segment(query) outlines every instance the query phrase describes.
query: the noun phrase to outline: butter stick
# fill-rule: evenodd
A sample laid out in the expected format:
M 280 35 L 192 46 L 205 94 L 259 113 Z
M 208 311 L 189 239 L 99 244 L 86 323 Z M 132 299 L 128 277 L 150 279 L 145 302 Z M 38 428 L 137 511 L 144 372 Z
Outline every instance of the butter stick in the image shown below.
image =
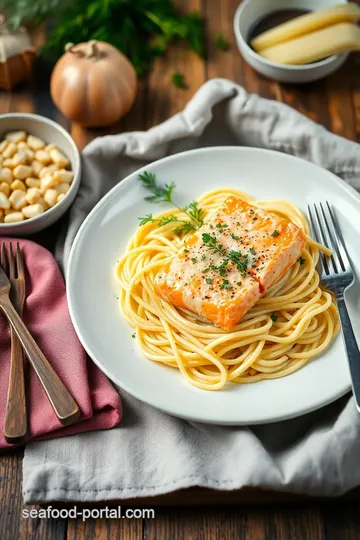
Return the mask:
M 338 23 L 347 22 L 355 22 L 360 19 L 360 7 L 354 3 L 348 3 L 327 7 L 308 14 L 302 15 L 261 34 L 252 40 L 250 44 L 255 51 L 259 52 L 264 49 L 268 48 L 295 38 Z
M 263 50 L 259 54 L 265 58 L 276 63 L 297 65 L 306 64 L 323 59 L 334 54 L 356 50 L 360 50 L 360 27 L 349 23 L 340 23 L 277 45 Z

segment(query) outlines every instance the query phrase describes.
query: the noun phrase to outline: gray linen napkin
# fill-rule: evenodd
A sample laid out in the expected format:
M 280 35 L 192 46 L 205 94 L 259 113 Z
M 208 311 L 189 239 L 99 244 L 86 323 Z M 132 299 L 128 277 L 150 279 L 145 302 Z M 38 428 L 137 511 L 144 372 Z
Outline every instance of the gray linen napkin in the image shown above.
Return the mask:
M 177 419 L 144 404 L 120 390 L 124 405 L 124 418 L 119 427 L 110 431 L 95 432 L 59 439 L 27 444 L 23 466 L 23 493 L 26 504 L 57 500 L 94 501 L 161 494 L 194 485 L 225 490 L 252 486 L 317 495 L 338 495 L 360 484 L 360 417 L 355 408 L 353 400 L 349 395 L 323 409 L 294 420 L 254 427 L 228 427 L 205 425 Z M 69 221 L 57 246 L 57 260 L 65 267 L 74 236 L 88 212 L 110 188 L 140 166 L 164 156 L 188 149 L 214 145 L 245 145 L 275 149 L 307 159 L 335 173 L 360 190 L 360 146 L 330 133 L 287 106 L 245 93 L 244 89 L 227 80 L 216 79 L 208 82 L 200 89 L 182 112 L 147 132 L 136 132 L 98 138 L 88 145 L 83 154 L 84 173 L 81 189 L 71 211 Z

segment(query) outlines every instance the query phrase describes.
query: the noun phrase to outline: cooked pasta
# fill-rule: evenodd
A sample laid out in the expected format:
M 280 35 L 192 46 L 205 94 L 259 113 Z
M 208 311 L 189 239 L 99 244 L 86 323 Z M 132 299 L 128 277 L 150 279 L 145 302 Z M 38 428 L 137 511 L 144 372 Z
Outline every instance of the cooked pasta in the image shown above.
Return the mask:
M 301 368 L 326 349 L 338 331 L 339 325 L 336 305 L 331 294 L 320 287 L 319 276 L 316 267 L 321 251 L 329 255 L 329 250 L 310 239 L 307 220 L 296 206 L 284 201 L 254 201 L 249 195 L 234 189 L 220 189 L 207 193 L 197 200 L 206 216 L 221 206 L 227 198 L 234 195 L 287 219 L 303 229 L 307 236 L 307 243 L 300 260 L 293 265 L 279 281 L 272 285 L 231 331 L 216 327 L 192 313 L 179 309 L 162 299 L 154 289 L 155 275 L 178 251 L 184 240 L 175 233 L 171 222 L 160 227 L 155 222 L 140 226 L 130 241 L 125 254 L 117 264 L 116 273 L 119 283 L 119 304 L 124 317 L 135 332 L 137 343 L 145 357 L 151 360 L 179 370 L 192 385 L 205 390 L 221 390 L 227 382 L 248 383 L 287 376 Z M 158 218 L 175 214 L 172 210 L 158 214 Z M 176 210 L 177 215 L 181 216 L 181 210 Z

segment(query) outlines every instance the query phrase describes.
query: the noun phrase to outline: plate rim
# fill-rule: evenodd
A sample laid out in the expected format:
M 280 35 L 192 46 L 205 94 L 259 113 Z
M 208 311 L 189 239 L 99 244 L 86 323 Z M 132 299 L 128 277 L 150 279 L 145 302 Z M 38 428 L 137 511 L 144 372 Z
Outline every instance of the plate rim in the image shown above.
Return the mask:
M 136 390 L 124 383 L 105 366 L 95 355 L 83 336 L 73 303 L 73 292 L 68 285 L 77 248 L 88 225 L 115 192 L 120 191 L 129 184 L 133 182 L 133 176 L 152 166 L 171 161 L 180 157 L 185 157 L 190 154 L 197 154 L 206 153 L 210 151 L 215 152 L 229 151 L 252 152 L 259 154 L 275 154 L 285 160 L 305 162 L 312 166 L 325 172 L 332 177 L 332 181 L 343 189 L 360 204 L 360 195 L 354 188 L 339 177 L 333 172 L 303 158 L 272 149 L 231 145 L 224 146 L 208 146 L 179 152 L 148 163 L 136 169 L 120 181 L 99 200 L 86 217 L 76 234 L 72 244 L 66 267 L 66 292 L 70 317 L 79 340 L 90 358 L 105 375 L 118 386 L 140 401 L 159 410 L 178 418 L 207 424 L 220 425 L 260 425 L 278 422 L 299 417 L 320 409 L 334 402 L 349 393 L 351 389 L 351 384 L 345 389 L 317 405 L 302 409 L 300 413 L 291 413 L 263 418 L 251 421 L 241 421 L 227 420 L 217 421 L 196 417 L 196 414 L 188 415 L 179 413 L 175 407 L 161 407 L 155 402 L 148 398 L 144 399 Z

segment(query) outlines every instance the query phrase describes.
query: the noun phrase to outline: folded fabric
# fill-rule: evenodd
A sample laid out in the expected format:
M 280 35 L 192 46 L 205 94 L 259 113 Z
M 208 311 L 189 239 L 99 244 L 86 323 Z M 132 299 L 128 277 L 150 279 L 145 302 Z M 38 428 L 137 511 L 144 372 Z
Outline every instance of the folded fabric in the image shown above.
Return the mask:
M 296 419 L 263 426 L 247 426 L 231 427 L 207 425 L 174 418 L 142 403 L 120 390 L 124 405 L 124 418 L 119 427 L 101 434 L 95 432 L 65 439 L 31 444 L 26 447 L 23 470 L 23 492 L 26 503 L 35 503 L 62 500 L 86 501 L 155 495 L 195 485 L 223 490 L 252 486 L 317 495 L 338 495 L 360 484 L 360 419 L 350 395 L 320 410 Z M 360 146 L 330 133 L 286 105 L 248 94 L 244 89 L 230 81 L 216 79 L 208 82 L 200 89 L 183 111 L 162 124 L 146 132 L 125 133 L 96 139 L 83 151 L 83 180 L 79 195 L 71 209 L 68 229 L 58 242 L 56 251 L 59 262 L 65 266 L 74 236 L 88 212 L 103 194 L 131 172 L 149 162 L 167 155 L 193 148 L 216 145 L 246 145 L 278 150 L 304 158 L 332 171 L 360 190 Z
M 96 429 L 108 429 L 118 424 L 122 414 L 121 402 L 118 393 L 104 375 L 88 358 L 77 337 L 70 318 L 67 305 L 65 285 L 59 269 L 51 253 L 42 247 L 28 240 L 11 239 L 12 243 L 19 241 L 24 256 L 26 268 L 26 302 L 24 312 L 24 321 L 32 335 L 58 375 L 75 399 L 81 411 L 81 417 L 77 423 L 63 428 L 57 417 L 34 371 L 26 360 L 25 383 L 28 403 L 29 439 L 34 440 L 59 437 Z M 14 448 L 6 443 L 3 436 L 10 366 L 10 353 L 11 347 L 9 326 L 4 316 L 0 315 L 0 448 Z M 0 243 L 9 242 L 10 238 L 1 238 Z

